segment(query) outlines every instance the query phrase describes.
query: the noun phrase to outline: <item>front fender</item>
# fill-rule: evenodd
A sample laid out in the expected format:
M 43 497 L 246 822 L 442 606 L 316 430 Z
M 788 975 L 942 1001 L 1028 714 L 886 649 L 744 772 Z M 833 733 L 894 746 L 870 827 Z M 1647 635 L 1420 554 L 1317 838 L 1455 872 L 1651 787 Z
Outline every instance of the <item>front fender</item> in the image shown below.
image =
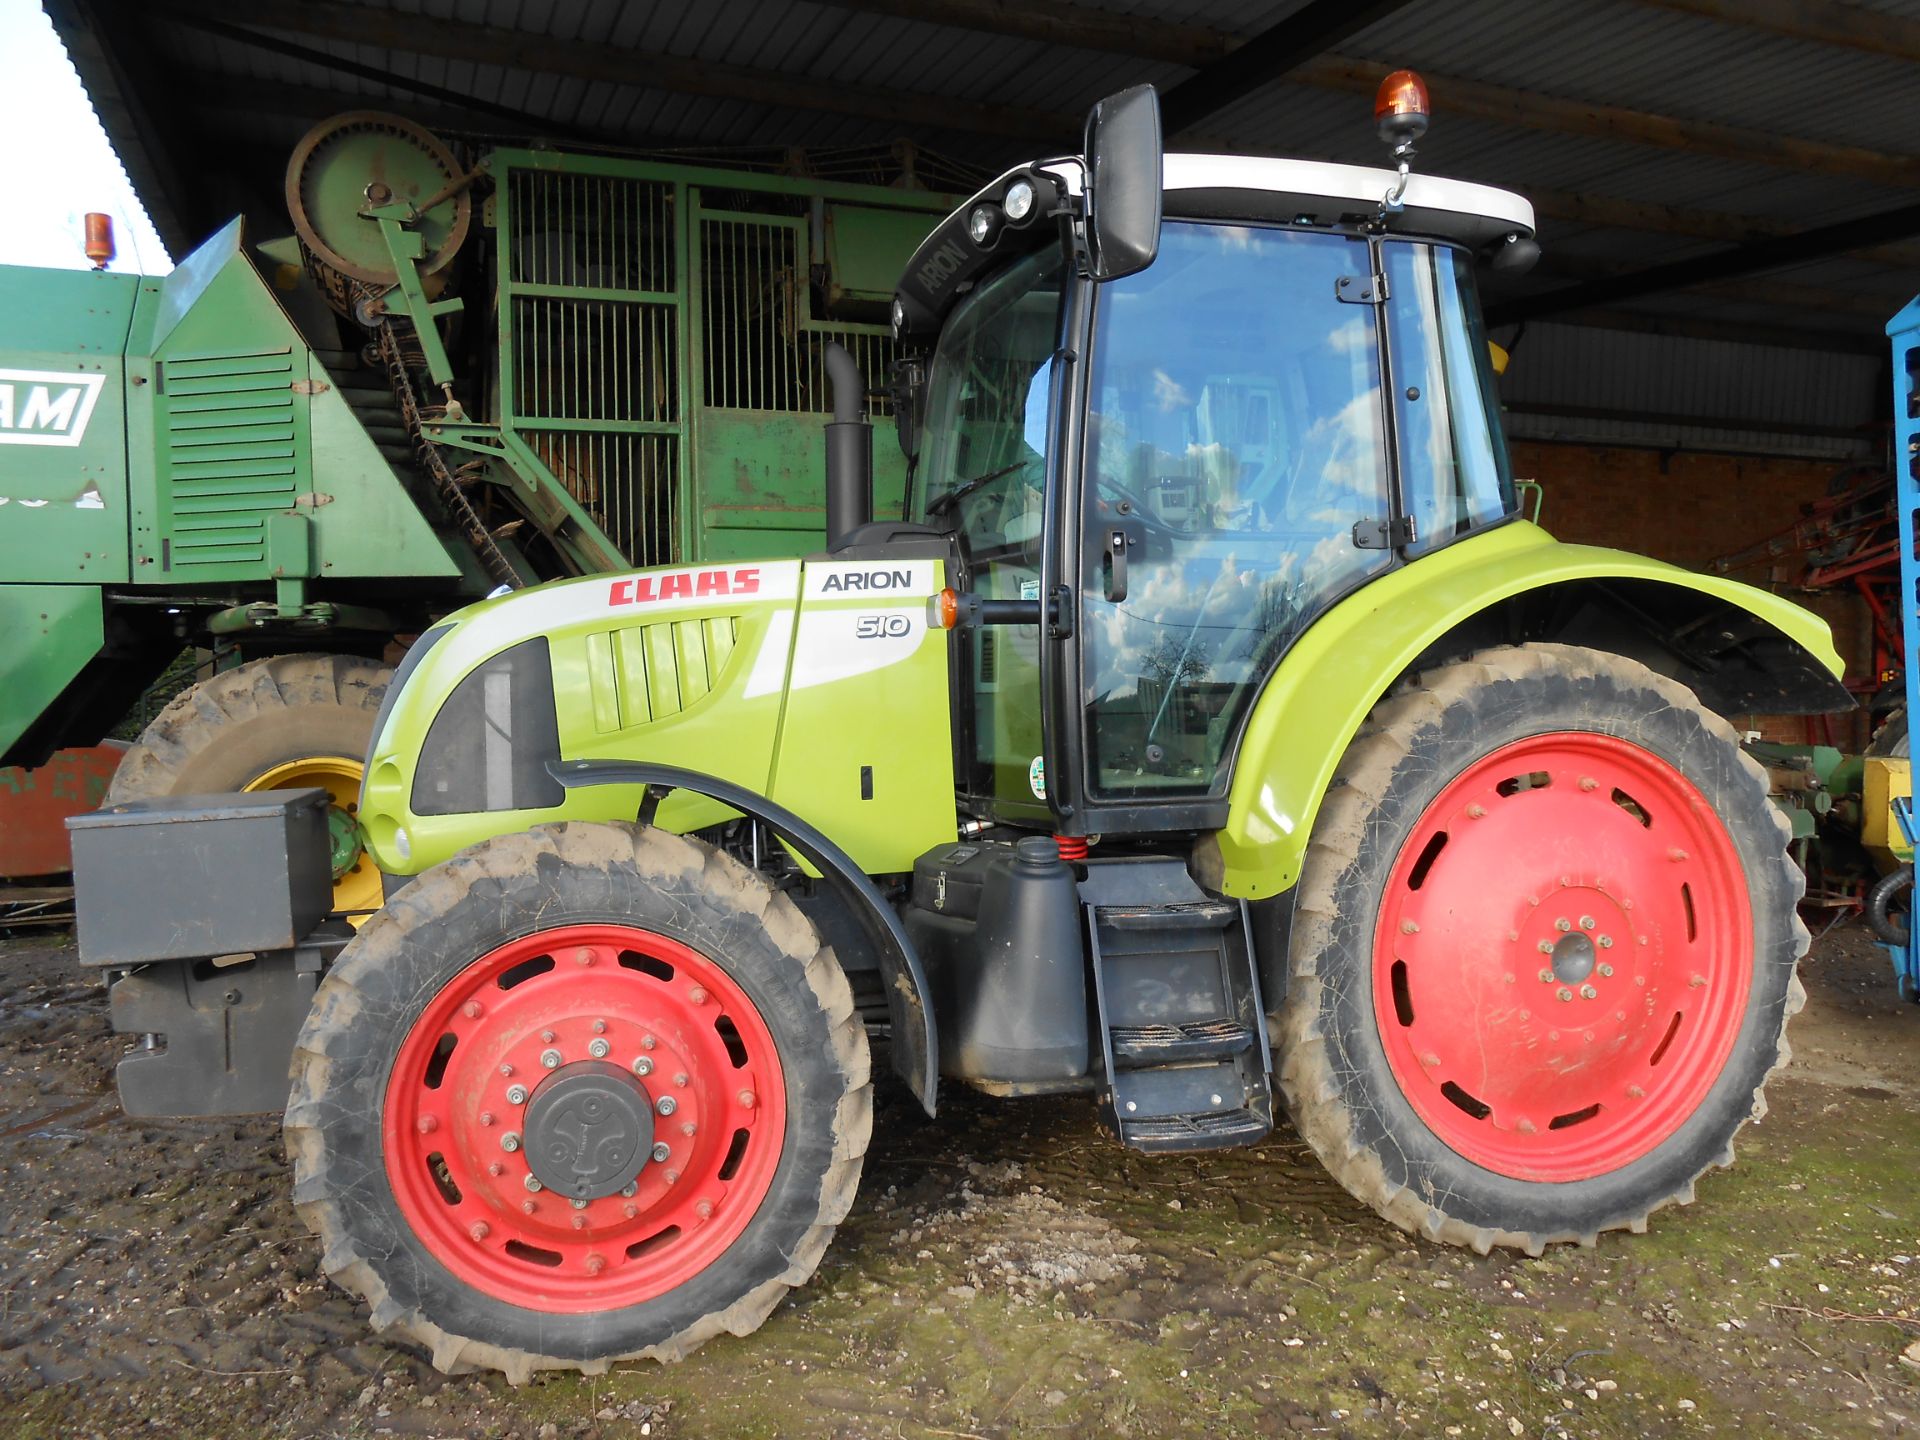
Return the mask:
M 917 952 L 898 915 L 870 879 L 837 844 L 785 807 L 738 784 L 669 765 L 621 760 L 576 760 L 549 763 L 546 770 L 568 790 L 601 787 L 640 787 L 647 798 L 641 813 L 642 823 L 651 823 L 652 806 L 663 794 L 676 790 L 703 797 L 761 821 L 798 856 L 808 862 L 845 902 L 875 948 L 890 1014 L 893 1066 L 930 1117 L 935 1114 L 938 1082 L 938 1044 L 928 982 Z
M 1278 894 L 1295 883 L 1322 797 L 1346 748 L 1374 705 L 1419 657 L 1460 626 L 1511 597 L 1583 580 L 1629 581 L 1696 592 L 1752 615 L 1837 680 L 1844 668 L 1825 622 L 1785 599 L 1734 581 L 1695 573 L 1644 557 L 1597 547 L 1562 544 L 1528 522 L 1517 521 L 1467 539 L 1391 572 L 1338 603 L 1308 629 L 1287 654 L 1256 702 L 1243 732 L 1229 796 L 1229 821 L 1217 835 L 1225 893 L 1256 900 Z

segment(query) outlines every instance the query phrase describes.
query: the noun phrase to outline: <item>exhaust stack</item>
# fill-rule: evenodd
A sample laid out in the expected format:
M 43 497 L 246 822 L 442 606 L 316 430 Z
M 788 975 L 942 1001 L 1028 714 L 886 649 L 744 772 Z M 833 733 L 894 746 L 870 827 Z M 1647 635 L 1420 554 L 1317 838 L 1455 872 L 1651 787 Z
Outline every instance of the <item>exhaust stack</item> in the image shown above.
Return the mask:
M 873 507 L 872 470 L 872 427 L 866 417 L 866 381 L 849 351 L 837 342 L 830 342 L 825 349 L 825 364 L 833 395 L 833 420 L 826 427 L 826 546 L 830 551 L 841 545 L 854 531 L 871 522 Z

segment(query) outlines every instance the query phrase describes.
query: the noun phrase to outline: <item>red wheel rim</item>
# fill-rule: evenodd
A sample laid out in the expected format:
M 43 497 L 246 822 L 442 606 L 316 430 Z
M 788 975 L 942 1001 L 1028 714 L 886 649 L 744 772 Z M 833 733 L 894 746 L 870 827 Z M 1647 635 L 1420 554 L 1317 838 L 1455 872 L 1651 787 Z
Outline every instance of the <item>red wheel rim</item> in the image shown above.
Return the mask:
M 1640 747 L 1600 734 L 1563 731 L 1512 743 L 1480 759 L 1449 784 L 1421 816 L 1393 865 L 1376 930 L 1373 1001 L 1386 1058 L 1404 1096 L 1435 1135 L 1466 1159 L 1500 1174 L 1528 1181 L 1572 1182 L 1620 1169 L 1652 1151 L 1695 1113 L 1720 1075 L 1741 1027 L 1752 981 L 1753 927 L 1746 877 L 1731 837 L 1699 791 L 1672 765 Z
M 655 1299 L 709 1267 L 746 1228 L 771 1186 L 785 1136 L 784 1084 L 772 1035 L 746 993 L 712 960 L 676 940 L 625 925 L 577 925 L 541 932 L 503 945 L 464 968 L 433 999 L 405 1037 L 389 1077 L 382 1123 L 388 1174 L 400 1210 L 419 1237 L 454 1276 L 492 1297 L 531 1309 L 568 1314 L 615 1309 Z M 618 1066 L 639 1088 L 666 1158 L 643 1146 L 631 1194 L 617 1192 L 579 1205 L 550 1189 L 529 1190 L 530 1156 L 519 1138 L 542 1082 L 576 1074 L 590 1061 Z M 661 1098 L 671 1096 L 670 1115 L 658 1114 Z

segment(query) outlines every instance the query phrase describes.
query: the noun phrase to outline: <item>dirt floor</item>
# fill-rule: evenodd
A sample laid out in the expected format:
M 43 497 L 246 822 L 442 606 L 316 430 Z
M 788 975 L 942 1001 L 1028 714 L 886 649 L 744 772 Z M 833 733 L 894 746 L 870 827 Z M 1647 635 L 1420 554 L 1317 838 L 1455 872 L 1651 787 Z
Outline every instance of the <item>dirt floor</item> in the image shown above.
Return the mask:
M 358 1306 L 319 1277 L 311 1241 L 293 1214 L 277 1122 L 135 1124 L 116 1109 L 103 992 L 47 941 L 0 945 L 0 1433 L 9 1436 L 528 1436 L 533 1437 L 1263 1435 L 1571 1436 L 1920 1434 L 1920 1300 L 1920 1007 L 1898 1002 L 1883 953 L 1854 928 L 1823 939 L 1804 967 L 1811 1003 L 1792 1031 L 1796 1054 L 1763 1124 L 1744 1133 L 1736 1169 L 1704 1180 L 1695 1206 L 1661 1213 L 1647 1236 L 1607 1235 L 1597 1249 L 1483 1258 L 1414 1243 L 1349 1201 L 1290 1132 L 1246 1153 L 1146 1160 L 1105 1140 L 1085 1103 L 997 1103 L 954 1094 L 930 1123 L 895 1089 L 883 1102 L 860 1200 L 813 1283 L 750 1339 L 715 1341 L 684 1364 L 508 1387 L 497 1378 L 442 1378 L 417 1354 L 373 1337 Z

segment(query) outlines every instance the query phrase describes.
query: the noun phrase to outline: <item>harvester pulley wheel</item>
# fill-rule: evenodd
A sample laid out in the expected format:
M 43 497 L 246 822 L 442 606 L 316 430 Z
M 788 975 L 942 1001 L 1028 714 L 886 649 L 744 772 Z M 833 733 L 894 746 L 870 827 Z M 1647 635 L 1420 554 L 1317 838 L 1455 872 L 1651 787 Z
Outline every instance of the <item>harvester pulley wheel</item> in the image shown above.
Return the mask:
M 425 1344 L 442 1370 L 498 1368 L 517 1381 L 544 1367 L 598 1371 L 619 1358 L 677 1358 L 720 1331 L 747 1334 L 814 1268 L 853 1197 L 872 1121 L 866 1037 L 838 962 L 794 904 L 759 875 L 705 844 L 642 826 L 566 823 L 486 840 L 418 878 L 364 929 L 328 974 L 297 1044 L 287 1130 L 300 1214 L 322 1239 L 329 1274 L 373 1305 L 373 1321 Z
M 1293 927 L 1282 1086 L 1301 1132 L 1347 1188 L 1406 1230 L 1480 1249 L 1592 1240 L 1604 1229 L 1642 1228 L 1653 1209 L 1691 1200 L 1700 1173 L 1731 1162 L 1734 1133 L 1764 1110 L 1763 1083 L 1788 1056 L 1784 1023 L 1804 1000 L 1794 969 L 1808 937 L 1794 910 L 1804 885 L 1787 852 L 1788 826 L 1768 800 L 1768 780 L 1729 727 L 1678 684 L 1620 656 L 1555 644 L 1489 650 L 1422 675 L 1381 704 L 1351 747 L 1314 829 Z
M 289 158 L 284 188 L 288 211 L 300 241 L 316 266 L 350 280 L 388 288 L 399 278 L 381 231 L 361 213 L 375 203 L 407 203 L 423 209 L 412 225 L 422 239 L 423 255 L 416 267 L 422 278 L 430 280 L 450 265 L 468 233 L 472 201 L 466 187 L 457 184 L 464 173 L 449 148 L 431 132 L 403 117 L 375 111 L 356 111 L 333 116 L 306 132 Z

